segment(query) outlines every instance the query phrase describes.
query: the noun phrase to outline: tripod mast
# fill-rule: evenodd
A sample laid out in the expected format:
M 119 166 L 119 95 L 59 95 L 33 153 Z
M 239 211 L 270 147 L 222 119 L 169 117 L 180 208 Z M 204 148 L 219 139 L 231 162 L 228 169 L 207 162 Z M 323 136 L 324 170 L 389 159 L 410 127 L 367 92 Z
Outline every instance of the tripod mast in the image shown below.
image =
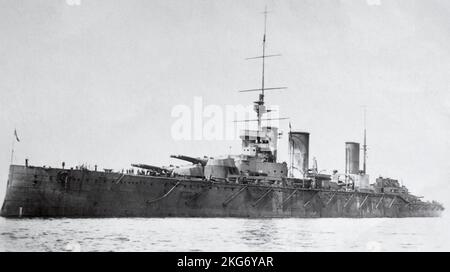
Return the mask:
M 267 26 L 267 14 L 269 13 L 266 6 L 263 15 L 264 13 L 264 30 L 262 48 L 262 55 L 255 57 L 247 58 L 247 60 L 253 59 L 257 59 L 261 58 L 262 60 L 261 88 L 255 89 L 241 90 L 240 92 L 260 91 L 259 98 L 258 100 L 254 102 L 254 109 L 257 115 L 257 119 L 255 120 L 258 124 L 258 130 L 261 130 L 261 124 L 263 120 L 262 117 L 265 113 L 270 112 L 270 110 L 267 110 L 265 106 L 264 95 L 265 97 L 265 91 L 272 90 L 287 89 L 287 87 L 278 87 L 266 88 L 265 83 L 265 59 L 269 57 L 281 56 L 280 54 L 266 55 L 266 48 Z M 278 119 L 284 119 L 283 117 Z M 253 121 L 252 119 L 247 121 Z

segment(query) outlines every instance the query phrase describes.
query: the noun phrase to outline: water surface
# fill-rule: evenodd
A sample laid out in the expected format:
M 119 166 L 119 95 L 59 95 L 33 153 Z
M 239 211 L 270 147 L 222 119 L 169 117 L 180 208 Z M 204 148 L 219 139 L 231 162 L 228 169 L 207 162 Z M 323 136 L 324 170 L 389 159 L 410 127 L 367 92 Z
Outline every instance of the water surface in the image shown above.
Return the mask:
M 357 219 L 340 218 L 326 219 L 244 219 L 222 218 L 125 218 L 101 219 L 10 219 L 0 218 L 0 251 L 450 251 L 450 220 L 446 217 L 439 218 L 393 218 Z

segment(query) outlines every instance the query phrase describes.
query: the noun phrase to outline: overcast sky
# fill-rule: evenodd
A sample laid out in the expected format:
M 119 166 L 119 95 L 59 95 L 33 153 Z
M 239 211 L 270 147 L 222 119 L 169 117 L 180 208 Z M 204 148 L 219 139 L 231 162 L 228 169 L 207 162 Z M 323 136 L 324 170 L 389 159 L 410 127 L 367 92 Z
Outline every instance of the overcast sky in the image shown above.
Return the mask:
M 134 163 L 164 164 L 180 162 L 168 158 L 172 154 L 184 154 L 196 156 L 239 153 L 240 141 L 175 141 L 171 135 L 171 127 L 175 120 L 170 113 L 177 104 L 193 107 L 195 97 L 202 97 L 204 105 L 247 105 L 256 99 L 256 93 L 237 93 L 239 89 L 260 87 L 260 64 L 244 58 L 260 55 L 263 26 L 262 12 L 266 3 L 269 7 L 267 46 L 268 53 L 282 53 L 281 57 L 268 59 L 267 70 L 267 86 L 288 86 L 287 90 L 267 93 L 266 102 L 280 107 L 280 116 L 290 117 L 293 129 L 311 132 L 311 156 L 317 157 L 319 169 L 344 169 L 344 141 L 362 141 L 363 118 L 361 105 L 367 105 L 368 153 L 368 171 L 373 181 L 378 174 L 400 179 L 415 193 L 450 204 L 450 1 L 444 0 L 361 0 L 223 1 L 204 0 L 162 1 L 143 1 L 81 0 L 79 5 L 68 5 L 75 0 L 50 0 L 34 1 L 1 0 L 0 8 L 0 200 L 5 192 L 13 132 L 16 127 L 21 141 L 16 144 L 15 163 L 22 163 L 27 156 L 32 164 L 58 166 L 64 161 L 70 166 L 86 163 L 104 168 L 123 169 Z M 280 143 L 280 160 L 287 160 L 287 140 L 285 136 Z M 280 122 L 280 129 L 288 132 L 288 122 Z

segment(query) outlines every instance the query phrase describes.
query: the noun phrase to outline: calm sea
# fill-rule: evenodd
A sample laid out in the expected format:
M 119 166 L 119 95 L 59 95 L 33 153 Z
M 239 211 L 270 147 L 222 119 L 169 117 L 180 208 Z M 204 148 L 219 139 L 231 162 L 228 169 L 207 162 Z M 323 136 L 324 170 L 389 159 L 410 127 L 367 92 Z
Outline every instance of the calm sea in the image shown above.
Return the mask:
M 149 219 L 145 218 L 121 219 L 10 219 L 0 218 L 0 251 L 450 251 L 450 218 L 447 216 L 439 218 L 411 218 L 393 219 L 389 218 L 367 219 L 235 219 L 214 218 L 212 219 L 178 218 Z

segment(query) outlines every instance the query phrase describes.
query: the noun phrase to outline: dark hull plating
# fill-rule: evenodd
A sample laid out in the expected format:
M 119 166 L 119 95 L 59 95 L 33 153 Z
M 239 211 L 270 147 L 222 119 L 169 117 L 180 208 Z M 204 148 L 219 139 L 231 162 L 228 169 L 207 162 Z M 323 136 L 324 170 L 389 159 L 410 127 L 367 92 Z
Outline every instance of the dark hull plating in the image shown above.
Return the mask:
M 414 217 L 439 216 L 441 212 L 439 208 L 425 202 L 412 204 L 395 195 L 337 191 L 304 189 L 288 187 L 278 187 L 229 183 L 217 183 L 201 180 L 132 175 L 125 175 L 118 173 L 109 173 L 84 170 L 67 170 L 11 165 L 7 186 L 7 193 L 0 214 L 5 217 L 175 217 L 248 217 L 253 218 L 274 217 L 295 217 L 304 218 L 327 217 Z

